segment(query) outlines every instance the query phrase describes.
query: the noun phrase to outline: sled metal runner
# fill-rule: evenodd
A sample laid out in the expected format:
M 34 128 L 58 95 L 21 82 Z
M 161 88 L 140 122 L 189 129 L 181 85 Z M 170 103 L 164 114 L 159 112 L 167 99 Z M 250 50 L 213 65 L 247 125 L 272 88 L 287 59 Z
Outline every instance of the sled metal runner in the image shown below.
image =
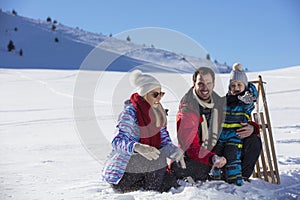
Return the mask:
M 258 98 L 255 104 L 255 109 L 252 113 L 252 119 L 259 125 L 260 131 L 259 135 L 262 141 L 262 150 L 259 158 L 256 164 L 255 169 L 252 175 L 252 177 L 256 178 L 260 178 L 268 182 L 275 184 L 280 184 L 280 178 L 278 169 L 278 165 L 275 150 L 271 124 L 267 103 L 265 89 L 263 85 L 267 83 L 262 81 L 262 78 L 259 74 L 258 81 L 250 81 L 257 86 L 258 94 Z

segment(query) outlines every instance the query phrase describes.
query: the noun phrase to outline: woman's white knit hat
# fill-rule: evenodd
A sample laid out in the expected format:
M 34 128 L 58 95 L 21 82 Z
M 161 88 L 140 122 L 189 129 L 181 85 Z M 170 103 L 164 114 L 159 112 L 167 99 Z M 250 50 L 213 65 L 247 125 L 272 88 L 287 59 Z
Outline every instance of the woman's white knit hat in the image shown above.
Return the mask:
M 143 72 L 139 70 L 136 70 L 132 71 L 129 78 L 130 80 L 131 85 L 137 88 L 137 93 L 141 96 L 143 96 L 154 89 L 159 88 L 161 88 L 161 85 L 159 81 L 151 75 L 142 73 Z
M 230 76 L 230 83 L 229 81 L 230 85 L 233 81 L 237 81 L 238 80 L 244 83 L 247 88 L 248 83 L 248 79 L 245 73 L 242 69 L 242 65 L 239 63 L 234 63 L 232 67 L 232 70 Z

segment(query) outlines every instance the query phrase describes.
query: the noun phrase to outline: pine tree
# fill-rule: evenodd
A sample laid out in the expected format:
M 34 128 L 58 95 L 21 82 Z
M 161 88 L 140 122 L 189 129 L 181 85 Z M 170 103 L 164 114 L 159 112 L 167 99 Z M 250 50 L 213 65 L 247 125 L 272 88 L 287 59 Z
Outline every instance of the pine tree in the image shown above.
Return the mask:
M 131 41 L 131 40 L 130 36 L 129 36 L 125 39 L 129 42 Z
M 211 54 L 207 54 L 206 57 L 207 60 L 211 60 L 210 55 Z
M 7 46 L 9 52 L 12 52 L 10 51 L 15 50 L 15 48 L 14 44 L 12 40 L 10 40 L 8 45 Z
M 17 14 L 17 13 L 13 8 L 12 13 L 12 14 L 16 16 Z
M 47 17 L 47 20 L 45 21 L 50 22 L 52 21 L 50 17 Z

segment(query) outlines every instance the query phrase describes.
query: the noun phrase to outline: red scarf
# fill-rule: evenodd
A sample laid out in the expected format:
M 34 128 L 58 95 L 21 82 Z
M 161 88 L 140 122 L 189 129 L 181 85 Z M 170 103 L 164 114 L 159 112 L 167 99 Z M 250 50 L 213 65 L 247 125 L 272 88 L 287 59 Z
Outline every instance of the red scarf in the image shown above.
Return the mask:
M 161 136 L 160 131 L 161 126 L 157 127 L 156 126 L 156 121 L 154 113 L 149 103 L 142 97 L 137 93 L 135 93 L 131 95 L 130 100 L 133 104 L 136 111 L 136 115 L 140 129 L 140 143 L 149 145 L 158 148 L 156 149 L 160 149 L 161 140 Z

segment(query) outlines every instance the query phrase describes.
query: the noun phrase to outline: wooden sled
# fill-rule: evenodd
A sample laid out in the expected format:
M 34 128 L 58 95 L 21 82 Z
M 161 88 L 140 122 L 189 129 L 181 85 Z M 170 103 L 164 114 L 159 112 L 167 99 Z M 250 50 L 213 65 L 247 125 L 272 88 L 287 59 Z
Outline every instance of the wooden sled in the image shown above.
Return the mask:
M 262 76 L 258 76 L 258 81 L 250 81 L 257 87 L 258 93 L 258 98 L 255 104 L 255 109 L 252 113 L 252 119 L 259 125 L 260 129 L 260 137 L 262 141 L 262 150 L 259 158 L 256 164 L 255 169 L 252 175 L 253 178 L 260 178 L 268 182 L 275 184 L 280 184 L 280 178 L 279 174 L 277 161 L 272 132 L 272 130 L 269 113 L 267 103 L 265 91 L 264 86 L 265 82 L 262 81 Z

